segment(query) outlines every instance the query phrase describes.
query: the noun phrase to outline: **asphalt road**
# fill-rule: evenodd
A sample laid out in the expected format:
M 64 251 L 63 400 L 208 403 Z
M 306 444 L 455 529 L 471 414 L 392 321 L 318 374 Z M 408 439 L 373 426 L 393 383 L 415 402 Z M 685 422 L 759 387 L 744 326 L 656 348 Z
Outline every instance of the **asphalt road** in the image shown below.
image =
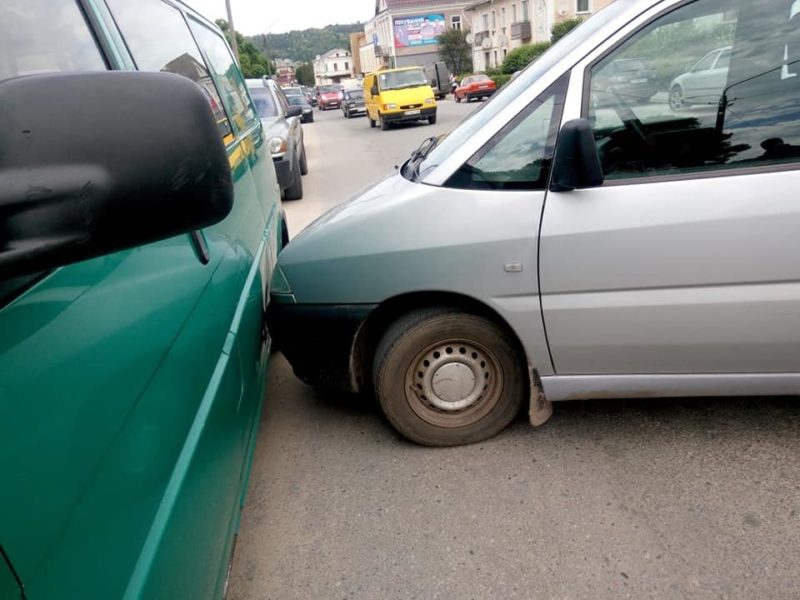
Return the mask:
M 576 402 L 556 404 L 554 417 L 542 428 L 532 429 L 522 418 L 499 436 L 482 444 L 450 449 L 427 449 L 405 442 L 392 431 L 371 401 L 321 394 L 298 381 L 280 354 L 273 361 L 250 486 L 235 557 L 228 597 L 232 599 L 433 599 L 800 598 L 800 403 L 795 399 L 704 399 Z M 370 129 L 365 119 L 344 120 L 339 112 L 317 112 L 318 122 L 306 126 L 310 174 L 305 178 L 306 199 L 285 204 L 293 233 L 319 214 L 386 174 L 425 137 L 450 129 L 475 106 L 442 102 L 437 126 L 410 126 L 387 132 Z

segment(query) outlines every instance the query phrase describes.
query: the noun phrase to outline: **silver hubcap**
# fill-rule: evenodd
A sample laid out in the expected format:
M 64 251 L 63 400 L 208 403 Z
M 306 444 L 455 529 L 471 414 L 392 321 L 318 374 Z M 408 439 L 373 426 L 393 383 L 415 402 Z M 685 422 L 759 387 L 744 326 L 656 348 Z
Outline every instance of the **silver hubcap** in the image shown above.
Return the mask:
M 500 383 L 500 369 L 496 359 L 484 349 L 466 341 L 453 340 L 430 347 L 421 353 L 413 363 L 409 373 L 409 380 L 414 394 L 426 410 L 441 414 L 464 413 L 476 408 L 489 396 L 493 396 Z

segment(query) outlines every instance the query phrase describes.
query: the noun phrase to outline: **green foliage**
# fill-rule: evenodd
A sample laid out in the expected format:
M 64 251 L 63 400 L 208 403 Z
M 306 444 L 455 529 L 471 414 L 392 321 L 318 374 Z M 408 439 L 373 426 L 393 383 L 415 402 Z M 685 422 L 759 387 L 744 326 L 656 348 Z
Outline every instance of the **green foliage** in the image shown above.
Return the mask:
M 313 69 L 313 65 L 309 63 L 305 63 L 296 68 L 296 78 L 301 85 L 312 87 L 315 85 L 315 78 Z
M 555 24 L 551 29 L 551 43 L 554 43 L 566 35 L 573 29 L 582 23 L 583 19 L 579 17 L 573 17 L 575 18 L 568 19 Z
M 552 45 L 548 42 L 537 43 L 524 45 L 509 52 L 502 63 L 501 70 L 502 74 L 510 75 L 517 71 L 524 69 L 529 64 L 535 60 L 545 52 Z
M 452 73 L 464 73 L 472 70 L 472 52 L 471 45 L 465 40 L 469 30 L 448 29 L 438 37 L 439 50 L 439 54 L 442 60 L 446 63 L 448 70 Z
M 505 85 L 511 79 L 512 75 L 505 74 L 499 73 L 491 77 L 495 83 L 498 89 Z
M 315 57 L 335 48 L 350 49 L 349 33 L 363 31 L 363 25 L 359 23 L 353 24 L 329 25 L 321 29 L 317 28 L 298 30 L 277 34 L 263 34 L 251 36 L 247 38 L 256 48 L 266 55 L 276 58 L 287 58 L 292 60 L 305 62 L 312 61 Z
M 266 75 L 271 75 L 275 73 L 271 63 L 268 58 L 240 33 L 236 31 L 236 37 L 239 55 L 240 64 L 242 72 L 245 78 L 260 78 Z M 230 43 L 230 35 L 228 22 L 222 19 L 218 19 L 216 23 L 225 34 Z

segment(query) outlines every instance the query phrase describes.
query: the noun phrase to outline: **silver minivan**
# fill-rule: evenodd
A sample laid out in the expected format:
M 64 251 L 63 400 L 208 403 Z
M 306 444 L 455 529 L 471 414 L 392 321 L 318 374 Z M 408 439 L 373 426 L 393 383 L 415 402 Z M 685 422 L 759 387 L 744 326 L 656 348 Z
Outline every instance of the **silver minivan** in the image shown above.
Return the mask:
M 300 379 L 322 388 L 374 392 L 388 420 L 406 437 L 423 444 L 450 445 L 480 441 L 502 431 L 527 400 L 533 424 L 542 424 L 552 413 L 550 401 L 608 397 L 795 395 L 800 387 L 800 0 L 618 0 L 573 31 L 446 136 L 424 142 L 394 175 L 312 223 L 282 252 L 273 281 L 271 331 Z M 725 82 L 713 101 L 674 111 L 670 106 L 670 83 L 713 49 L 731 47 Z M 656 81 L 656 93 L 647 99 L 625 92 L 631 85 L 609 86 L 603 71 L 617 60 L 641 60 Z

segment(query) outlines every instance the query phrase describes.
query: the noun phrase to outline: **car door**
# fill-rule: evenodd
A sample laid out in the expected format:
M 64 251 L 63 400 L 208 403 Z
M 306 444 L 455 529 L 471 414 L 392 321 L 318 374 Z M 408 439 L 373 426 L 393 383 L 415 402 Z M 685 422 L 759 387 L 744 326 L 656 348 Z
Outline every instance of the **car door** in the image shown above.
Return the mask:
M 288 137 L 291 141 L 291 150 L 294 160 L 298 160 L 301 154 L 302 142 L 302 130 L 301 119 L 298 117 L 288 117 L 290 105 L 283 91 L 277 86 L 271 86 L 279 106 L 280 114 L 286 125 L 288 133 Z
M 587 117 L 592 124 L 606 180 L 602 186 L 586 190 L 548 193 L 541 232 L 540 270 L 543 313 L 551 353 L 557 374 L 788 374 L 800 372 L 800 207 L 796 193 L 800 179 L 800 78 L 782 76 L 791 3 L 773 2 L 771 11 L 745 0 L 683 2 L 655 17 L 657 9 L 578 64 L 572 78 L 587 86 L 571 86 L 566 118 Z M 711 42 L 708 28 L 720 23 L 726 26 L 716 32 L 733 48 L 725 92 L 714 106 L 687 114 L 673 114 L 665 104 L 595 108 L 591 100 L 596 76 L 610 60 L 632 56 L 653 60 L 660 69 Z M 720 382 L 719 394 L 734 391 Z M 654 42 L 672 39 L 665 47 Z
M 683 82 L 684 92 L 684 97 L 687 102 L 705 101 L 707 95 L 712 69 L 720 54 L 720 50 L 714 50 L 706 55 L 692 67 L 691 71 L 685 78 Z

